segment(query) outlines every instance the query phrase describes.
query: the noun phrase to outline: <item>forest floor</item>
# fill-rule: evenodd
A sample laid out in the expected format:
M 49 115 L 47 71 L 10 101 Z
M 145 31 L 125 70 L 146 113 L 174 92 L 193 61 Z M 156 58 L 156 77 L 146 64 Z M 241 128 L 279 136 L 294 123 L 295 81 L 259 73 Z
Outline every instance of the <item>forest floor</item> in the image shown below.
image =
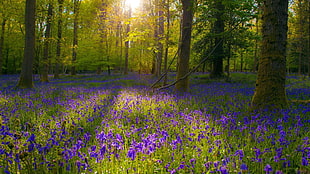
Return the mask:
M 268 111 L 261 113 L 249 113 L 248 108 L 253 95 L 256 75 L 251 73 L 232 73 L 232 78 L 230 82 L 209 79 L 206 74 L 195 74 L 191 76 L 189 93 L 182 95 L 175 94 L 172 89 L 158 91 L 148 88 L 156 79 L 149 75 L 132 74 L 128 76 L 116 75 L 109 76 L 99 75 L 62 76 L 59 80 L 52 79 L 49 83 L 40 83 L 37 76 L 35 80 L 35 88 L 22 90 L 14 88 L 18 80 L 18 75 L 6 75 L 0 76 L 0 173 L 112 173 L 136 173 L 140 174 L 149 173 L 275 173 L 310 173 L 310 104 L 293 101 L 310 100 L 310 80 L 291 75 L 287 79 L 287 95 L 290 102 L 290 108 L 277 111 Z M 176 77 L 171 74 L 170 81 Z

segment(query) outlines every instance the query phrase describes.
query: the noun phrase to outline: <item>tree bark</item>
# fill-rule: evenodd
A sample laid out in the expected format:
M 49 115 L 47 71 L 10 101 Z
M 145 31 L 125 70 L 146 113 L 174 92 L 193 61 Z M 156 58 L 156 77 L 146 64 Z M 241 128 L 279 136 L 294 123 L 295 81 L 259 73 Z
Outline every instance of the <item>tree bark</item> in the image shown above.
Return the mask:
M 76 65 L 77 55 L 78 39 L 78 20 L 79 10 L 80 0 L 74 0 L 74 24 L 73 39 L 72 56 L 72 60 L 71 64 L 72 62 L 71 71 L 71 75 L 76 75 Z
M 56 62 L 54 72 L 54 78 L 56 79 L 60 78 L 59 73 L 60 75 L 60 67 L 61 61 L 60 63 L 61 55 L 61 51 L 62 29 L 62 25 L 63 21 L 62 20 L 63 6 L 64 0 L 58 0 L 59 5 L 58 12 L 59 13 L 58 16 L 59 17 L 58 22 L 57 40 L 56 57 Z
M 182 36 L 181 37 L 180 52 L 178 61 L 177 76 L 177 80 L 181 78 L 186 75 L 189 71 L 189 63 L 191 47 L 191 35 L 192 31 L 193 13 L 193 0 L 181 0 L 182 4 L 182 12 L 183 10 L 182 19 L 182 23 L 181 32 Z M 182 93 L 187 92 L 189 87 L 189 81 L 188 77 L 186 77 L 178 82 L 175 87 L 175 91 Z
M 129 41 L 127 38 L 127 41 L 125 43 L 125 55 L 124 70 L 124 74 L 127 75 L 128 73 L 129 56 Z M 128 23 L 126 27 L 126 35 L 128 38 L 128 34 L 130 31 L 130 23 Z M 131 17 L 131 7 L 129 7 L 128 16 L 127 16 L 129 20 Z
M 32 88 L 34 87 L 32 74 L 33 76 L 33 62 L 35 54 L 35 14 L 36 0 L 26 0 L 25 17 L 25 42 L 24 55 L 20 77 L 17 87 L 22 88 Z
M 251 110 L 277 109 L 286 108 L 288 105 L 287 101 L 285 88 L 286 72 L 286 46 L 288 26 L 287 27 L 288 13 L 288 0 L 266 0 L 264 3 L 262 22 L 263 23 L 262 30 L 263 39 L 262 42 L 261 57 L 259 61 L 258 74 L 255 91 L 252 101 L 251 106 Z
M 166 40 L 165 42 L 166 46 L 164 60 L 164 73 L 165 71 L 163 86 L 167 85 L 168 75 L 167 70 L 168 72 L 168 60 L 169 46 L 170 30 L 170 3 L 169 5 L 170 1 L 168 0 L 167 1 L 166 5 L 167 11 L 167 20 L 166 29 L 167 31 L 166 36 Z
M 222 2 L 222 1 L 217 0 L 215 3 L 215 8 L 216 10 L 215 14 L 216 22 L 215 20 L 213 31 L 214 29 L 214 33 L 216 36 L 215 41 L 215 45 L 219 44 L 214 52 L 213 65 L 212 71 L 210 75 L 211 78 L 219 78 L 223 77 L 224 73 L 223 72 L 223 68 L 224 50 L 223 46 L 222 37 L 221 35 L 224 31 L 224 26 L 225 28 L 223 16 L 224 14 L 224 10 L 225 8 Z
M 50 37 L 51 31 L 51 23 L 53 12 L 53 8 L 52 4 L 49 4 L 48 7 L 48 14 L 46 24 L 47 22 L 45 33 L 45 41 L 44 45 L 43 60 L 43 67 L 42 71 L 41 82 L 49 82 L 48 76 L 49 62 L 49 47 L 51 36 Z
M 4 17 L 2 20 L 1 29 L 0 44 L 0 75 L 2 74 L 2 70 L 4 55 L 3 53 L 4 49 L 4 38 L 5 30 L 6 20 Z

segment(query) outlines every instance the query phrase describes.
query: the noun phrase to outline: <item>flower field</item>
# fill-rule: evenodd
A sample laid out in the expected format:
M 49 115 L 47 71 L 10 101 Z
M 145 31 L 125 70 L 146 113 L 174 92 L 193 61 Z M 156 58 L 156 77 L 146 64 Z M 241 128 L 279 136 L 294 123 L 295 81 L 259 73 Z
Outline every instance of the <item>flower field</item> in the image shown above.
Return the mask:
M 36 79 L 35 88 L 30 90 L 22 90 L 14 88 L 18 80 L 18 76 L 0 76 L 0 173 L 33 173 L 74 174 L 78 173 L 121 174 L 191 173 L 195 174 L 206 173 L 278 173 L 310 173 L 310 103 L 291 103 L 289 109 L 273 112 L 253 113 L 247 112 L 254 89 L 255 74 L 233 74 L 233 82 L 216 81 L 200 78 L 204 75 L 197 75 L 191 79 L 191 92 L 182 96 L 175 94 L 172 90 L 154 91 L 147 88 L 155 79 L 148 75 L 112 76 L 79 75 L 75 77 L 67 76 L 49 83 L 41 83 Z M 310 80 L 303 80 L 296 77 L 288 77 L 287 92 L 289 100 L 310 100 Z

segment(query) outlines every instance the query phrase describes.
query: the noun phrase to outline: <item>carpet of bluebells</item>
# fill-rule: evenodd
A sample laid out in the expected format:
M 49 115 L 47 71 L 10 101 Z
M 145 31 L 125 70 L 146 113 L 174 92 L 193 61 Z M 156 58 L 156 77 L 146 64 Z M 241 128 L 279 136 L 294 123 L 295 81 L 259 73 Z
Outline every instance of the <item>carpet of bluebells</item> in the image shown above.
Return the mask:
M 0 76 L 0 173 L 51 173 L 55 174 L 96 173 L 126 174 L 181 173 L 222 173 L 310 173 L 310 103 L 291 103 L 289 109 L 257 113 L 251 113 L 247 111 L 254 91 L 254 83 L 255 75 L 251 74 L 233 74 L 232 82 L 216 81 L 205 78 L 201 75 L 197 75 L 191 78 L 190 93 L 183 95 L 178 95 L 171 89 L 159 91 L 149 89 L 150 84 L 156 80 L 151 75 L 110 76 L 80 75 L 75 77 L 65 76 L 57 80 L 51 79 L 51 83 L 40 83 L 37 76 L 35 80 L 35 88 L 30 90 L 23 90 L 14 88 L 18 80 L 18 75 Z M 310 80 L 291 76 L 287 80 L 287 93 L 289 100 L 310 100 Z

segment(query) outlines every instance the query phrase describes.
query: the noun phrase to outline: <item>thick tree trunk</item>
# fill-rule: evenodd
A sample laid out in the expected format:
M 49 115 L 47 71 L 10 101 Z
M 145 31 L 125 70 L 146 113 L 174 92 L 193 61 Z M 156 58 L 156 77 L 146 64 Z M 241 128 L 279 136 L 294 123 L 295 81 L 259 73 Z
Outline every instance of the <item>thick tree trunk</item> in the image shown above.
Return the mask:
M 251 110 L 276 109 L 286 108 L 288 104 L 287 101 L 285 88 L 286 70 L 286 50 L 287 32 L 288 28 L 287 24 L 288 16 L 288 0 L 266 0 L 264 3 L 262 32 L 263 36 L 261 53 L 261 57 L 259 61 L 258 74 L 255 92 L 253 97 L 251 106 Z
M 71 71 L 71 75 L 76 75 L 76 65 L 77 55 L 78 39 L 78 20 L 79 10 L 79 6 L 80 0 L 74 0 L 74 24 L 73 39 L 72 56 L 72 60 L 71 64 L 72 62 Z
M 177 80 L 182 78 L 184 76 L 189 72 L 189 62 L 191 47 L 190 49 L 191 43 L 192 24 L 193 20 L 193 1 L 191 0 L 181 0 L 182 4 L 182 8 L 183 12 L 182 17 L 182 23 L 181 32 L 182 34 L 180 48 L 180 52 L 178 62 L 177 76 Z M 188 77 L 182 80 L 181 80 L 176 84 L 175 89 L 178 92 L 187 92 L 189 87 L 189 81 Z
M 3 60 L 4 54 L 3 55 L 4 46 L 4 38 L 5 30 L 6 20 L 4 17 L 2 20 L 1 29 L 0 44 L 0 76 L 2 73 Z
M 60 74 L 61 54 L 61 48 L 62 32 L 62 22 L 63 24 L 62 18 L 63 8 L 63 4 L 64 0 L 58 0 L 59 5 L 58 14 L 59 12 L 58 17 L 59 17 L 58 22 L 58 28 L 57 41 L 56 56 L 56 60 L 54 72 L 54 78 L 56 79 L 60 78 L 59 74 Z
M 45 41 L 44 45 L 43 60 L 43 67 L 42 71 L 41 80 L 43 82 L 49 82 L 48 76 L 49 62 L 49 47 L 51 36 L 50 37 L 51 29 L 51 23 L 53 12 L 53 8 L 52 4 L 49 4 L 48 6 L 48 10 L 47 23 L 45 33 Z
M 223 68 L 224 50 L 223 46 L 222 37 L 221 35 L 224 31 L 224 26 L 225 28 L 223 16 L 224 14 L 224 10 L 225 8 L 221 1 L 216 1 L 215 7 L 216 9 L 215 16 L 216 20 L 214 26 L 214 32 L 216 36 L 215 41 L 215 45 L 218 45 L 214 52 L 213 64 L 213 68 L 211 73 L 210 76 L 212 78 L 219 78 L 223 77 L 224 73 L 223 72 Z
M 34 86 L 33 83 L 33 76 L 32 78 L 33 72 L 33 62 L 35 54 L 35 12 L 36 0 L 26 0 L 25 17 L 25 27 L 26 31 L 25 36 L 25 42 L 24 55 L 20 77 L 17 87 L 22 88 L 31 88 Z

